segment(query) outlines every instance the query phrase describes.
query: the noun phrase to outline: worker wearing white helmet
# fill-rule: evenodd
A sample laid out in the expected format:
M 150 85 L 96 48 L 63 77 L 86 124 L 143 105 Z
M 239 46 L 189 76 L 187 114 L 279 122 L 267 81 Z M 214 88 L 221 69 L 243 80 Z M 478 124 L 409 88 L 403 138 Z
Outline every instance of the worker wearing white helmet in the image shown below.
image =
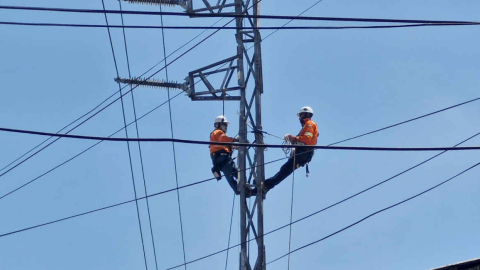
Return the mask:
M 235 193 L 238 195 L 240 193 L 237 189 L 237 181 L 234 179 L 237 178 L 237 169 L 234 162 L 231 157 L 233 152 L 232 148 L 228 146 L 218 145 L 213 145 L 213 144 L 209 146 L 213 165 L 212 172 L 218 181 L 221 179 L 220 171 L 223 173 L 229 184 Z M 215 118 L 214 125 L 215 129 L 210 135 L 210 142 L 237 142 L 239 141 L 238 137 L 233 138 L 226 135 L 227 130 L 229 123 L 226 117 L 221 115 Z
M 264 181 L 263 188 L 264 193 L 276 186 L 293 172 L 297 168 L 307 165 L 307 172 L 308 170 L 308 164 L 311 160 L 314 153 L 313 149 L 305 147 L 296 147 L 288 160 L 281 168 L 279 172 L 272 177 Z M 299 113 L 297 115 L 302 126 L 300 133 L 296 136 L 288 134 L 283 138 L 291 143 L 299 146 L 304 145 L 316 145 L 318 136 L 318 128 L 316 123 L 311 120 L 313 116 L 313 111 L 311 107 L 306 106 L 301 108 Z M 252 196 L 258 192 L 256 188 L 252 190 Z

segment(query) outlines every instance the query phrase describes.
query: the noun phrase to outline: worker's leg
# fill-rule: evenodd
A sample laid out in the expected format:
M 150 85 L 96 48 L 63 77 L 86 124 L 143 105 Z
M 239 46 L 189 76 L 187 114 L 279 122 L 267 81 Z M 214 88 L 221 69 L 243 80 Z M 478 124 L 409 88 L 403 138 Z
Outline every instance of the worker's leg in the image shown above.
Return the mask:
M 226 179 L 230 186 L 236 194 L 240 194 L 239 193 L 237 189 L 237 181 L 234 179 L 237 177 L 237 173 L 238 173 L 234 162 L 229 159 L 228 160 L 228 161 L 223 163 L 222 167 L 220 168 L 224 175 Z
M 266 180 L 265 179 L 264 185 L 268 191 L 270 189 L 277 185 L 291 174 L 294 170 L 294 165 L 293 167 L 294 160 L 293 158 L 289 158 L 287 162 L 282 166 L 277 174 L 270 178 Z

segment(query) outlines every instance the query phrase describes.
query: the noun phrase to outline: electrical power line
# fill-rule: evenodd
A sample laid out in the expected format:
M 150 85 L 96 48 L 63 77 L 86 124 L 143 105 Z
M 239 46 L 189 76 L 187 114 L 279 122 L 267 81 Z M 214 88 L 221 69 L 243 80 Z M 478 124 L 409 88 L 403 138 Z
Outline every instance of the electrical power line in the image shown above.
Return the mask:
M 190 187 L 205 183 L 217 179 L 214 177 L 210 178 L 175 188 L 170 189 L 159 192 L 134 199 L 115 204 L 108 206 L 89 211 L 74 215 L 48 222 L 29 227 L 22 229 L 17 230 L 6 233 L 0 234 L 0 238 L 10 235 L 22 232 L 41 227 L 57 223 L 63 221 L 78 217 L 97 212 L 112 208 L 130 203 L 148 198 L 155 197 L 164 194 L 172 192 L 189 187 Z M 279 159 L 268 162 L 261 165 L 257 165 L 253 167 L 245 169 L 245 171 L 249 170 L 253 168 L 270 164 L 283 160 L 283 158 Z
M 403 174 L 431 160 L 444 153 L 444 152 L 439 154 L 400 173 L 390 178 L 379 183 L 360 192 L 338 202 L 309 215 L 295 221 L 290 224 L 288 224 L 266 233 L 263 235 L 257 237 L 262 237 L 270 234 L 306 219 L 322 212 L 344 202 L 353 198 L 369 190 Z M 25 228 L 7 233 L 1 234 L 0 238 L 3 237 L 14 234 L 33 229 L 60 222 L 81 216 L 97 212 L 119 206 L 133 202 L 134 200 L 131 200 L 97 209 L 67 217 Z M 240 246 L 242 243 L 235 245 L 230 247 L 202 257 L 188 262 L 186 263 L 189 264 L 219 254 L 233 248 Z M 177 188 L 171 189 L 149 195 L 142 197 L 136 199 L 140 200 L 175 191 Z M 190 184 L 179 187 L 178 189 L 182 189 L 211 181 L 217 178 L 211 178 L 200 181 Z M 271 161 L 264 164 L 255 166 L 255 167 L 262 166 L 277 162 L 287 158 L 282 158 L 275 160 Z M 473 136 L 461 142 L 456 145 L 459 145 L 479 135 L 480 133 L 478 133 Z M 178 268 L 184 265 L 182 264 L 168 269 Z M 248 240 L 253 242 L 256 238 Z M 252 169 L 249 168 L 245 170 Z
M 307 145 L 289 145 L 261 144 L 241 143 L 215 142 L 194 140 L 163 138 L 118 138 L 104 137 L 88 136 L 64 134 L 59 134 L 43 132 L 5 128 L 0 128 L 0 131 L 46 136 L 51 136 L 61 138 L 66 138 L 88 140 L 108 141 L 125 142 L 172 142 L 188 144 L 203 145 L 241 146 L 248 147 L 280 148 L 305 148 L 329 150 L 344 150 L 367 151 L 443 151 L 447 150 L 451 151 L 480 150 L 480 146 L 460 147 L 414 147 L 410 148 L 394 147 L 367 147 L 345 146 L 329 146 Z
M 247 18 L 287 20 L 327 21 L 354 22 L 370 22 L 393 23 L 426 23 L 430 24 L 441 23 L 470 24 L 480 24 L 480 22 L 470 21 L 440 20 L 425 20 L 403 19 L 390 19 L 368 18 L 358 18 L 336 17 L 300 16 L 270 15 L 257 15 L 243 14 L 241 15 L 229 13 L 196 13 L 194 14 L 178 12 L 162 12 L 140 11 L 99 10 L 91 9 L 77 9 L 55 8 L 49 8 L 17 6 L 10 6 L 0 5 L 0 9 L 20 10 L 41 11 L 84 13 L 97 13 L 101 14 L 105 13 L 110 14 L 141 15 L 149 15 L 156 16 L 160 15 L 167 16 L 199 17 L 210 18 L 214 17 L 229 18 Z
M 148 73 L 171 56 L 189 44 L 200 36 L 208 30 L 204 30 L 182 45 L 175 50 L 166 57 L 139 76 L 141 77 Z M 81 116 L 64 127 L 57 132 L 58 133 L 62 132 L 65 129 L 94 111 L 111 98 L 116 95 L 120 91 L 117 91 L 105 99 L 98 105 L 92 109 L 88 112 Z M 0 172 L 8 167 L 28 154 L 36 149 L 53 137 L 50 137 L 23 154 L 19 157 L 11 162 L 7 165 L 0 169 Z M 210 26 L 214 26 L 219 22 L 224 19 L 222 18 L 217 21 Z M 121 88 L 121 90 L 126 89 L 127 85 Z M 179 94 L 170 99 L 172 100 L 178 96 Z M 141 118 L 152 112 L 150 111 L 148 114 L 144 114 Z M 162 104 L 154 109 L 155 110 L 164 104 Z M 2 198 L 4 197 L 0 197 L 0 199 Z
M 114 96 L 119 91 L 117 91 L 104 100 L 98 105 L 73 121 L 56 132 L 58 134 L 67 128 L 86 116 L 97 109 L 98 108 L 104 103 Z M 0 172 L 4 170 L 14 163 L 22 158 L 42 145 L 53 137 L 50 137 L 43 141 L 39 144 L 29 150 L 8 164 L 1 169 L 0 168 Z
M 150 232 L 152 244 L 154 259 L 156 270 L 158 270 L 158 265 L 156 249 L 153 229 L 150 208 L 149 198 L 146 198 L 146 203 Z M 139 153 L 141 169 L 145 195 L 149 194 L 148 193 L 147 184 L 145 174 L 143 158 L 142 150 L 140 141 L 137 144 Z M 124 42 L 127 67 L 129 77 L 131 77 L 130 60 L 127 43 L 127 39 L 126 35 L 125 28 L 122 28 Z M 132 104 L 135 122 L 135 127 L 137 139 L 140 137 L 136 111 L 135 100 L 133 90 L 129 93 L 131 94 Z M 121 19 L 122 27 L 124 24 L 124 18 L 122 13 L 121 15 Z M 118 1 L 119 5 L 119 10 L 122 11 L 122 6 L 121 1 Z M 129 88 L 132 88 L 131 84 Z M 166 61 L 166 55 L 165 58 Z M 127 130 L 127 128 L 124 129 Z
M 100 141 L 96 143 L 77 154 L 65 161 L 59 164 L 51 169 L 40 175 L 34 178 L 26 183 L 15 189 L 5 194 L 0 197 L 0 200 L 23 188 L 57 169 L 73 160 L 91 149 L 104 141 Z M 169 101 L 166 101 L 161 104 L 157 106 L 133 121 L 128 124 L 127 127 L 128 127 L 136 122 L 134 121 L 139 121 L 159 108 L 165 105 Z M 123 127 L 118 130 L 107 137 L 111 137 L 114 136 L 123 130 L 126 127 Z M 172 100 L 180 95 L 182 93 L 180 93 L 171 98 L 171 100 Z
M 219 26 L 163 26 L 141 25 L 115 25 L 87 24 L 77 24 L 55 23 L 42 23 L 24 22 L 0 21 L 0 25 L 25 26 L 52 27 L 64 27 L 87 28 L 111 28 L 142 29 L 164 29 L 187 30 L 194 30 L 198 29 L 205 30 L 235 30 L 237 27 Z M 471 26 L 480 25 L 480 23 L 443 23 L 429 24 L 426 23 L 422 24 L 413 24 L 391 25 L 358 26 L 291 26 L 293 27 L 278 26 L 242 27 L 247 30 L 322 30 L 335 30 L 358 29 L 378 29 L 401 28 L 424 27 L 430 27 L 434 26 L 438 27 L 443 26 Z
M 170 65 L 172 64 L 185 55 L 204 42 L 212 36 L 221 30 L 216 30 L 209 35 L 181 54 L 170 62 L 165 66 L 161 68 L 148 77 L 146 78 L 149 79 L 154 76 Z M 94 114 L 89 117 L 68 131 L 67 130 L 67 134 L 83 124 L 104 110 L 119 100 L 124 96 L 138 87 L 140 85 L 136 85 L 122 95 L 118 98 L 108 104 Z M 45 149 L 60 139 L 58 138 L 47 145 L 29 156 L 6 171 L 0 174 L 0 178 L 25 162 Z M 223 26 L 225 26 L 232 22 L 235 19 L 232 19 Z M 120 88 L 123 89 L 125 88 Z
M 127 146 L 129 162 L 132 182 L 135 200 L 136 210 L 139 229 L 142 247 L 143 255 L 144 259 L 145 269 L 148 270 L 148 265 L 146 255 L 144 240 L 143 235 L 143 231 L 141 221 L 137 196 L 133 166 L 130 145 L 130 144 L 127 140 Z M 129 138 L 126 118 L 121 84 L 118 83 L 121 105 L 125 134 L 126 138 Z M 112 54 L 114 62 L 115 69 L 117 77 L 119 77 L 119 71 L 115 53 L 111 34 L 110 30 L 111 29 L 107 27 L 108 36 Z M 108 27 L 108 18 L 106 13 L 104 13 L 105 21 Z M 105 9 L 105 5 L 104 0 L 101 0 L 104 11 Z M 128 59 L 128 52 L 127 54 L 127 61 Z M 125 46 L 126 44 L 126 38 L 125 40 Z
M 182 216 L 180 194 L 179 190 L 177 188 L 177 198 L 179 217 L 182 246 L 184 263 L 186 262 L 185 242 L 184 237 L 184 230 Z M 176 153 L 175 144 L 176 143 L 172 142 L 172 146 L 174 166 L 175 177 L 176 187 L 179 187 L 177 167 Z M 171 136 L 172 140 L 174 137 L 174 132 L 173 125 L 172 114 L 171 101 L 168 102 L 169 116 Z M 166 48 L 165 35 L 164 28 L 162 28 L 162 36 L 163 51 L 165 59 L 165 67 L 166 65 Z M 168 68 L 165 68 L 166 81 L 169 81 Z M 162 27 L 164 26 L 163 19 L 163 15 L 160 15 L 161 25 Z M 170 100 L 170 89 L 167 89 L 168 100 Z M 160 5 L 160 12 L 162 12 L 162 9 Z M 187 269 L 185 264 L 185 270 Z
M 232 230 L 233 218 L 235 203 L 236 194 L 233 194 L 233 198 L 231 214 L 230 221 L 229 232 L 227 245 L 228 249 L 230 246 L 231 232 Z M 227 270 L 228 264 L 229 253 L 227 249 L 226 256 L 225 270 Z
M 396 178 L 434 159 L 448 151 L 443 151 L 445 152 L 440 153 L 403 171 L 393 176 L 374 185 L 367 188 L 348 197 L 330 205 L 319 210 L 313 213 L 296 220 L 290 223 L 277 228 L 268 232 L 263 235 L 257 237 L 263 237 L 269 235 L 285 228 L 314 216 L 334 207 L 354 198 L 370 190 L 379 186 Z M 240 243 L 238 244 L 227 248 L 204 256 L 188 262 L 187 264 L 190 264 L 213 256 L 229 250 L 239 246 L 244 243 Z M 470 137 L 455 145 L 455 147 L 464 143 L 480 135 L 480 132 Z M 167 269 L 169 270 L 177 268 L 184 265 L 178 265 Z M 248 240 L 248 242 L 256 240 L 257 238 Z
M 450 181 L 470 170 L 480 165 L 480 162 L 470 167 L 450 178 L 432 187 L 417 194 L 397 203 L 384 208 L 373 213 L 355 222 L 320 239 L 300 247 L 285 254 L 267 263 L 268 264 L 272 263 L 300 250 L 308 247 L 325 240 L 333 236 L 354 226 L 380 213 L 393 208 L 407 202 L 441 186 Z

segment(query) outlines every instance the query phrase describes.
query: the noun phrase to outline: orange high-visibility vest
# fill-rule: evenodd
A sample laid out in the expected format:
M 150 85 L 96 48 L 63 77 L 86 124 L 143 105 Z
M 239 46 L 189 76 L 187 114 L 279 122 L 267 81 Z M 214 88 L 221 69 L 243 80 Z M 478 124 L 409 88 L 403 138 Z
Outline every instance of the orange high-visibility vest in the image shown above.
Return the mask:
M 306 118 L 305 120 L 304 118 L 304 123 L 303 127 L 298 136 L 296 136 L 296 141 L 303 143 L 307 145 L 316 145 L 318 136 L 319 137 L 317 124 L 310 119 L 311 118 Z
M 213 142 L 233 142 L 233 138 L 227 136 L 223 131 L 219 129 L 216 129 L 211 133 L 210 137 L 210 141 Z M 212 154 L 223 149 L 224 150 L 229 153 L 231 152 L 231 151 L 230 147 L 226 146 L 218 145 L 211 145 L 209 146 L 210 150 L 210 154 Z

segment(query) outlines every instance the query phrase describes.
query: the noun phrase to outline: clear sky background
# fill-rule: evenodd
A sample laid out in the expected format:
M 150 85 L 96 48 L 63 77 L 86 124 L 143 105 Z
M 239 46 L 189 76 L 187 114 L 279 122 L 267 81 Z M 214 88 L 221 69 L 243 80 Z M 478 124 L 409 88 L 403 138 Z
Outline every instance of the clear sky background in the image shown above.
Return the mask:
M 319 144 L 325 145 L 478 97 L 480 57 L 480 28 L 475 26 L 350 30 L 280 31 L 262 42 L 264 70 L 263 121 L 265 130 L 275 135 L 296 134 L 300 128 L 296 114 L 301 106 L 313 106 L 320 133 Z M 2 26 L 0 30 L 0 127 L 56 132 L 118 90 L 114 65 L 106 29 Z M 383 213 L 326 240 L 292 254 L 291 269 L 426 269 L 479 257 L 480 227 L 479 167 L 431 192 Z M 39 269 L 145 269 L 135 203 L 125 205 L 0 238 L 0 270 Z M 22 189 L 0 200 L 0 235 L 9 232 L 129 200 L 134 198 L 126 143 L 105 142 Z M 293 219 L 298 219 L 384 180 L 436 154 L 432 152 L 369 152 L 318 150 L 310 165 L 311 175 L 306 178 L 304 169 L 296 170 Z M 313 242 L 378 210 L 407 198 L 445 180 L 480 161 L 479 151 L 447 153 L 428 163 L 345 203 L 292 226 L 292 249 Z M 187 261 L 227 248 L 233 195 L 226 180 L 210 182 L 179 190 Z M 452 146 L 480 131 L 478 124 L 479 106 L 478 101 L 433 116 L 342 144 L 346 146 L 424 147 Z M 478 20 L 480 2 L 471 0 L 379 1 L 325 0 L 304 15 L 316 16 L 446 20 Z M 183 263 L 177 196 L 175 191 L 149 199 L 159 270 Z M 63 139 L 0 178 L 0 196 L 28 182 L 94 144 L 90 141 Z M 215 117 L 222 113 L 222 102 L 193 102 L 185 95 L 171 100 L 174 136 L 182 139 L 207 140 Z M 220 32 L 170 66 L 168 72 L 171 80 L 183 81 L 189 71 L 236 54 L 233 29 Z M 172 143 L 143 143 L 142 148 L 148 194 L 176 187 Z M 162 32 L 158 30 L 126 30 L 132 75 L 138 76 L 163 59 Z M 179 186 L 210 178 L 211 161 L 206 146 L 175 144 Z M 292 181 L 291 176 L 269 193 L 265 202 L 265 232 L 289 223 Z M 105 24 L 103 14 L 75 14 L 0 10 L 0 21 Z M 121 104 L 117 102 L 72 132 L 107 137 L 123 126 Z M 0 169 L 46 138 L 0 132 Z M 169 109 L 165 104 L 138 122 L 140 137 L 170 137 Z M 167 90 L 137 87 L 134 91 L 137 115 L 141 116 L 167 100 Z M 262 14 L 297 15 L 317 1 L 262 0 Z M 0 4 L 34 6 L 102 9 L 101 1 L 19 0 L 0 0 Z M 289 229 L 284 229 L 265 237 L 267 262 L 288 252 Z M 166 30 L 167 55 L 198 34 L 200 30 Z M 155 268 L 146 205 L 144 199 L 139 205 L 149 270 Z M 128 77 L 122 31 L 112 30 L 113 42 L 121 76 Z M 189 265 L 187 269 L 225 269 L 226 252 Z M 137 143 L 131 144 L 134 172 L 138 196 L 145 195 Z M 164 17 L 165 25 L 210 25 L 219 19 Z M 231 124 L 229 136 L 238 133 L 238 102 L 227 102 L 225 110 Z M 160 25 L 159 16 L 125 16 L 126 25 Z M 231 244 L 239 244 L 239 214 L 237 197 L 234 211 Z M 238 269 L 238 247 L 230 250 L 227 269 Z M 266 162 L 284 157 L 280 149 L 270 149 L 264 153 Z M 290 25 L 366 25 L 356 23 L 294 22 Z M 127 122 L 134 121 L 131 98 L 129 94 L 125 99 Z M 158 7 L 125 4 L 123 9 L 158 11 Z M 276 173 L 283 162 L 266 165 L 266 177 Z M 288 269 L 285 258 L 269 265 L 267 269 Z M 118 9 L 118 1 L 106 0 L 107 9 Z M 110 24 L 120 24 L 120 15 L 110 15 Z M 480 136 L 467 142 L 464 146 L 480 145 Z M 283 21 L 263 21 L 261 25 L 283 25 Z M 277 138 L 265 137 L 267 144 L 282 143 Z M 192 43 L 174 55 L 169 61 L 194 44 Z M 136 133 L 133 125 L 128 130 L 130 137 Z M 165 8 L 164 11 L 183 11 L 179 8 Z M 154 78 L 165 79 L 163 71 Z

